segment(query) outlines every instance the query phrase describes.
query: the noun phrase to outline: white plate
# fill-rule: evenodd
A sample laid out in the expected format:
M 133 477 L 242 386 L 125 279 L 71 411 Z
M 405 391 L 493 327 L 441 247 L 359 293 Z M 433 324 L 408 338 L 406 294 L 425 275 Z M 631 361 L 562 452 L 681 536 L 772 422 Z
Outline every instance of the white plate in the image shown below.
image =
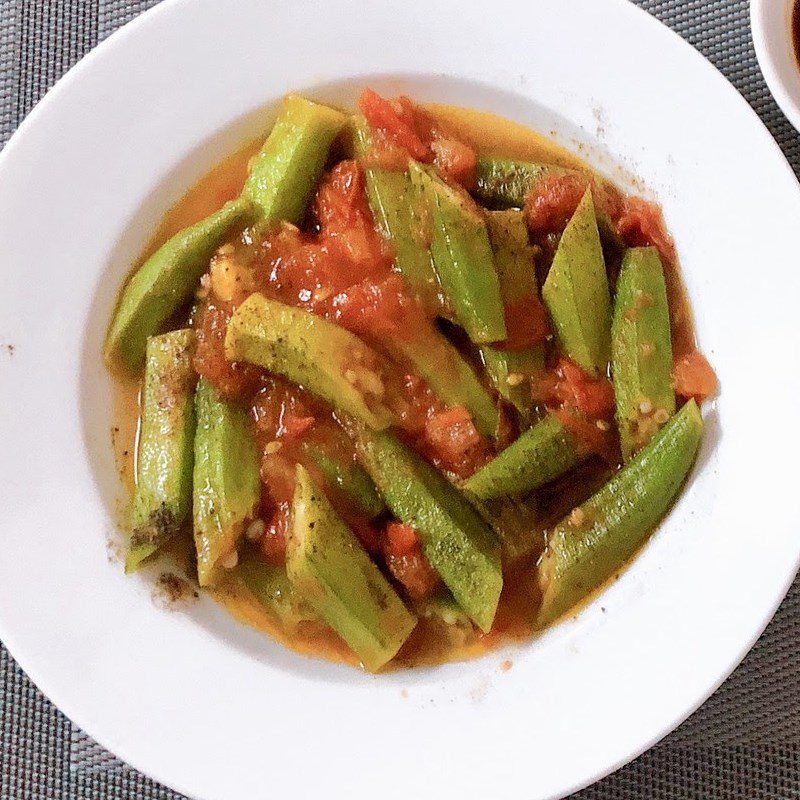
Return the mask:
M 690 47 L 641 11 L 621 0 L 503 0 L 499 2 L 174 0 L 164 3 L 104 43 L 65 78 L 32 113 L 0 157 L 0 343 L 15 345 L 13 356 L 0 350 L 0 484 L 4 511 L 0 523 L 0 635 L 24 670 L 70 718 L 120 757 L 163 783 L 203 800 L 273 797 L 510 799 L 559 798 L 620 766 L 667 733 L 705 699 L 738 663 L 770 618 L 796 571 L 799 551 L 796 473 L 800 428 L 796 407 L 799 394 L 800 192 L 788 165 L 758 119 L 728 83 Z M 719 372 L 723 393 L 711 412 L 698 464 L 685 494 L 629 571 L 579 616 L 527 644 L 473 662 L 376 677 L 295 655 L 238 624 L 206 598 L 170 613 L 156 606 L 145 578 L 127 578 L 105 547 L 114 530 L 116 482 L 109 443 L 109 382 L 100 362 L 100 344 L 117 288 L 163 213 L 205 171 L 244 139 L 268 129 L 271 104 L 290 88 L 350 106 L 364 82 L 383 90 L 488 109 L 555 134 L 571 147 L 600 138 L 586 153 L 602 168 L 618 162 L 640 175 L 660 200 L 678 244 L 703 348 Z

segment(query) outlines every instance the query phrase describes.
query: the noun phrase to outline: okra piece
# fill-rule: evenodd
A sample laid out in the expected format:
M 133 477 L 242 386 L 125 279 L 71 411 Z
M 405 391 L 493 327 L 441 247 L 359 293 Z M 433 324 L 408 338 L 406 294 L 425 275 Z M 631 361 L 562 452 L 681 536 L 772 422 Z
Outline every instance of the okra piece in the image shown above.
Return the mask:
M 472 633 L 473 629 L 472 621 L 464 612 L 447 589 L 442 589 L 431 596 L 419 602 L 417 609 L 421 617 L 434 618 L 449 626 L 462 629 L 465 635 Z
M 503 497 L 484 501 L 473 498 L 473 504 L 501 542 L 503 564 L 512 564 L 532 554 L 543 544 L 542 531 L 537 504 L 533 497 L 518 498 L 514 497 Z
M 147 339 L 158 333 L 165 321 L 192 298 L 200 278 L 207 269 L 213 253 L 231 234 L 235 229 L 243 227 L 253 220 L 253 206 L 246 200 L 240 198 L 227 204 L 217 212 L 173 236 L 142 264 L 126 284 L 106 337 L 104 349 L 107 363 L 119 360 L 130 371 L 138 370 L 144 361 Z
M 312 193 L 323 171 L 331 144 L 345 124 L 347 118 L 344 114 L 332 108 L 309 101 L 297 95 L 290 95 L 285 98 L 281 111 L 267 140 L 253 162 L 242 194 L 257 207 L 260 217 L 269 221 L 286 221 L 296 224 L 301 222 Z
M 318 615 L 301 597 L 288 578 L 285 565 L 269 563 L 252 548 L 247 548 L 242 554 L 234 572 L 250 593 L 267 612 L 274 621 L 280 624 L 281 628 L 290 632 L 297 629 L 300 623 L 319 619 Z
M 612 372 L 616 403 L 616 414 L 623 456 L 626 461 L 647 444 L 658 429 L 671 417 L 675 410 L 675 396 L 671 381 L 672 355 L 670 322 L 664 273 L 658 251 L 652 247 L 629 249 L 624 256 L 617 284 L 612 330 Z
M 399 337 L 385 341 L 384 345 L 390 353 L 408 360 L 413 368 L 426 382 L 435 395 L 448 406 L 463 405 L 470 413 L 478 430 L 486 436 L 492 437 L 496 434 L 499 423 L 499 412 L 496 404 L 488 389 L 484 386 L 469 363 L 453 344 L 432 325 L 408 332 L 408 337 Z
M 355 535 L 339 517 L 322 491 L 314 485 L 308 473 L 302 466 L 298 466 L 296 491 L 293 499 L 291 529 L 287 545 L 287 573 L 295 589 L 344 640 L 362 661 L 368 671 L 377 671 L 395 656 L 416 625 L 416 620 L 364 549 Z
M 573 437 L 555 415 L 549 414 L 526 431 L 513 443 L 464 482 L 461 487 L 471 496 L 483 500 L 527 493 L 560 476 L 579 463 L 583 458 Z
M 559 344 L 567 356 L 594 377 L 605 376 L 610 357 L 611 303 L 603 253 L 597 226 L 591 190 L 587 191 L 563 233 L 542 291 L 542 297 L 549 310 Z
M 441 286 L 452 307 L 457 320 L 476 344 L 505 340 L 506 332 L 502 299 L 485 221 L 478 208 L 468 196 L 463 196 L 427 169 L 413 161 L 408 165 L 411 179 L 425 208 L 430 225 L 430 249 Z
M 368 201 L 376 223 L 383 236 L 390 241 L 394 252 L 396 266 L 414 292 L 431 312 L 438 313 L 442 308 L 439 283 L 425 237 L 423 213 L 419 197 L 413 186 L 408 171 L 395 171 L 369 166 L 365 170 L 365 179 Z M 356 154 L 362 158 L 371 148 L 371 136 L 366 122 L 359 116 L 354 121 Z
M 487 224 L 503 301 L 506 308 L 524 303 L 527 298 L 538 303 L 538 288 L 532 249 L 529 245 L 527 227 L 521 210 L 491 211 L 487 215 Z M 540 346 L 512 351 L 502 350 L 486 345 L 481 348 L 481 355 L 488 374 L 501 397 L 513 404 L 524 417 L 529 413 L 533 404 L 529 377 L 544 371 L 544 347 Z
M 180 531 L 191 513 L 192 489 L 193 445 L 195 432 L 194 393 L 196 378 L 192 365 L 194 334 L 187 328 L 147 339 L 145 374 L 141 402 L 141 416 L 136 467 L 136 482 L 132 518 L 132 535 L 125 565 L 126 572 L 135 571 L 144 559 L 148 558 Z
M 380 357 L 360 339 L 345 329 L 307 311 L 271 300 L 255 292 L 234 312 L 227 329 L 225 351 L 228 360 L 253 363 L 303 386 L 338 409 L 354 416 L 374 428 L 384 428 L 393 423 L 393 416 L 382 402 L 384 387 L 379 373 Z
M 544 370 L 544 357 L 542 348 L 535 348 L 512 351 L 505 351 L 484 345 L 480 350 L 480 356 L 486 371 L 497 391 L 503 399 L 511 403 L 518 411 L 522 420 L 527 421 L 532 405 L 531 384 L 530 379 Z
M 544 598 L 536 620 L 541 627 L 558 618 L 610 577 L 631 558 L 666 512 L 688 474 L 697 453 L 702 433 L 702 418 L 694 400 L 690 400 L 609 482 L 587 501 L 576 509 L 553 530 L 539 566 L 539 578 Z
M 378 516 L 385 509 L 385 505 L 378 492 L 372 480 L 360 464 L 351 461 L 347 462 L 328 453 L 321 447 L 311 442 L 304 442 L 303 448 L 313 462 L 320 470 L 330 485 L 334 487 L 352 503 L 371 519 Z
M 257 510 L 260 499 L 259 459 L 246 412 L 232 403 L 220 400 L 208 382 L 201 378 L 198 382 L 195 397 L 197 424 L 194 446 L 193 503 L 194 535 L 197 554 L 199 582 L 201 586 L 214 585 L 221 575 L 222 561 L 233 555 L 240 537 Z
M 392 513 L 399 519 L 415 528 L 425 555 L 466 614 L 485 632 L 491 629 L 503 583 L 499 543 L 483 520 L 462 494 L 438 471 L 414 453 L 389 432 L 372 431 L 355 422 L 348 426 L 355 437 L 358 455 L 372 477 Z
M 484 206 L 494 209 L 522 208 L 525 202 L 525 198 L 534 182 L 546 174 L 568 172 L 564 168 L 548 164 L 529 162 L 494 156 L 480 156 L 476 164 L 477 181 L 474 193 Z

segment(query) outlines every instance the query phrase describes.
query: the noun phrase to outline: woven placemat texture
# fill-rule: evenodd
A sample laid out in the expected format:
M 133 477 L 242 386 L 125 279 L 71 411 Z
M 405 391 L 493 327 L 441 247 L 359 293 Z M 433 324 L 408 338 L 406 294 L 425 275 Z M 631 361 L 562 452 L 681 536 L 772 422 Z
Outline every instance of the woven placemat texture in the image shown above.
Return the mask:
M 574 797 L 587 800 L 800 800 L 800 581 L 796 582 L 764 635 L 736 672 L 699 711 L 663 742 L 622 770 Z M 0 647 L 0 800 L 181 800 L 177 794 L 150 781 L 115 758 L 69 722 L 29 681 L 4 648 Z M 157 2 L 153 0 L 0 0 L 0 144 L 4 143 L 43 94 L 74 62 L 117 28 Z M 735 85 L 771 130 L 796 172 L 800 175 L 800 138 L 776 107 L 758 69 L 750 38 L 747 0 L 635 0 L 705 54 Z

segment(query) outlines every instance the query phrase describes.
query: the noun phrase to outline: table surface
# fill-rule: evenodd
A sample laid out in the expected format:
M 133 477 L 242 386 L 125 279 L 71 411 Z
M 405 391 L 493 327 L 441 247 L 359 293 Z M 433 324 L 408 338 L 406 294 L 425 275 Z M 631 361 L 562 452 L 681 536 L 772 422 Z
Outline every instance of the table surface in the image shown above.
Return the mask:
M 796 581 L 771 624 L 743 663 L 707 703 L 663 742 L 617 773 L 574 796 L 582 800 L 788 800 L 800 795 L 800 580 Z M 0 644 L 0 800 L 100 800 L 181 800 L 179 795 L 152 782 L 111 755 L 65 718 L 35 687 Z M 93 46 L 158 0 L 0 0 L 0 144 L 4 144 L 15 128 L 54 81 Z M 792 129 L 770 96 L 757 65 L 750 36 L 748 0 L 635 0 L 705 54 L 731 81 L 765 122 L 800 176 L 800 135 Z

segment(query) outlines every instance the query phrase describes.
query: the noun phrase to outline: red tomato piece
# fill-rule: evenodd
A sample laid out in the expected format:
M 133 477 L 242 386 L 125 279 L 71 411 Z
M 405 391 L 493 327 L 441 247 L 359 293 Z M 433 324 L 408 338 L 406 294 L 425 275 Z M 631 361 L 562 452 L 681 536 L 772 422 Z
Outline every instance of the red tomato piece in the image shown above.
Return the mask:
M 488 443 L 477 430 L 469 413 L 463 406 L 453 406 L 431 414 L 423 425 L 419 443 L 421 450 L 438 466 L 463 478 L 470 476 L 489 460 L 491 455 Z
M 506 340 L 495 345 L 498 349 L 507 350 L 515 350 L 526 349 L 544 343 L 551 334 L 551 327 L 549 315 L 546 307 L 538 295 L 529 295 L 517 301 L 505 305 L 505 318 L 507 334 Z
M 253 393 L 258 387 L 263 373 L 258 367 L 240 362 L 229 362 L 225 356 L 224 345 L 228 323 L 234 310 L 232 305 L 219 302 L 212 304 L 205 302 L 199 306 L 195 322 L 196 346 L 193 362 L 195 370 L 211 384 L 219 395 L 227 399 L 238 399 Z
M 266 451 L 263 456 L 260 469 L 261 480 L 271 501 L 272 507 L 278 507 L 283 503 L 291 503 L 294 495 L 296 483 L 296 462 L 294 458 L 284 456 L 280 450 L 276 452 Z
M 526 198 L 524 210 L 529 228 L 533 234 L 538 235 L 561 232 L 575 212 L 589 185 L 589 179 L 583 175 L 569 173 L 545 175 L 534 183 Z
M 694 398 L 699 404 L 715 394 L 718 387 L 717 377 L 713 369 L 705 357 L 695 349 L 675 359 L 672 374 L 674 387 L 677 394 L 684 399 Z
M 455 139 L 447 138 L 436 138 L 431 143 L 430 147 L 434 154 L 434 165 L 445 178 L 470 190 L 476 184 L 476 176 L 477 154 L 473 148 Z
M 625 198 L 621 214 L 616 221 L 617 230 L 629 247 L 654 246 L 658 249 L 661 256 L 666 262 L 671 263 L 675 261 L 675 254 L 674 243 L 666 228 L 661 209 L 657 204 L 633 196 Z
M 400 275 L 393 273 L 382 280 L 366 279 L 346 289 L 333 299 L 333 319 L 337 322 L 355 333 L 379 338 L 388 335 L 398 337 L 409 337 L 426 322 L 421 305 L 406 292 L 404 281 Z
M 555 397 L 566 406 L 577 410 L 586 417 L 596 420 L 610 418 L 614 411 L 615 401 L 612 383 L 606 377 L 593 378 L 585 373 L 581 368 L 566 358 L 561 358 L 557 370 L 560 378 L 555 388 Z
M 301 439 L 315 423 L 315 418 L 312 416 L 298 416 L 291 414 L 285 414 L 282 423 L 282 430 L 277 434 L 286 440 L 297 441 Z
M 400 556 L 411 553 L 419 546 L 419 542 L 417 534 L 414 528 L 407 524 L 399 522 L 391 522 L 387 524 L 386 533 L 386 543 L 387 551 L 395 555 Z
M 423 553 L 417 534 L 413 527 L 399 522 L 389 522 L 386 528 L 383 547 L 386 564 L 391 573 L 404 587 L 412 599 L 420 599 L 426 596 L 440 585 L 440 578 Z
M 278 439 L 294 440 L 306 432 L 315 424 L 315 402 L 298 387 L 282 379 L 273 378 L 265 388 L 253 399 L 252 412 L 260 438 L 265 444 Z
M 625 201 L 621 194 L 613 187 L 605 183 L 599 183 L 582 174 L 568 173 L 564 174 L 547 174 L 538 179 L 531 188 L 525 202 L 525 213 L 529 228 L 534 235 L 539 236 L 561 232 L 574 214 L 587 189 L 591 186 L 596 213 L 606 215 L 613 220 L 617 220 L 622 212 Z
M 359 99 L 359 107 L 371 127 L 381 130 L 396 145 L 406 150 L 411 157 L 421 161 L 431 161 L 431 152 L 428 146 L 420 137 L 415 129 L 414 110 L 410 99 L 401 96 L 393 102 L 383 98 L 371 89 L 367 88 L 362 93 Z

